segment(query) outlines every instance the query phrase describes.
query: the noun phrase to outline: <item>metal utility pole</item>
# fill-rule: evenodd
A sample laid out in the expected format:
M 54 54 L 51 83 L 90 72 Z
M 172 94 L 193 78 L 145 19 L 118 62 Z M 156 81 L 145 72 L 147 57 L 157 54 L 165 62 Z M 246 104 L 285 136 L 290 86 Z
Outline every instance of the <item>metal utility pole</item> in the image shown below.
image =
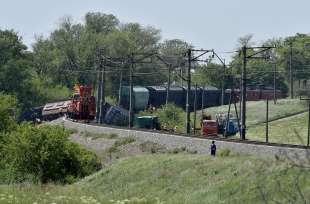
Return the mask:
M 246 70 L 247 62 L 248 59 L 266 59 L 265 57 L 257 56 L 258 55 L 276 47 L 262 46 L 264 47 L 249 47 L 243 46 L 241 51 L 243 56 L 243 66 L 241 78 L 242 87 L 241 94 L 241 139 L 244 140 L 246 139 L 246 99 L 247 79 L 247 74 Z M 247 50 L 250 49 L 254 52 L 249 55 L 247 54 Z M 254 51 L 254 49 L 261 49 L 258 51 Z
M 229 103 L 228 112 L 226 120 L 225 127 L 224 137 L 227 137 L 227 133 L 229 126 L 230 115 L 231 107 L 231 103 L 234 103 L 235 112 L 238 125 L 238 128 L 240 136 L 241 138 L 240 127 L 240 123 L 238 113 L 236 102 L 236 96 L 234 90 L 234 88 L 232 88 L 230 94 Z
M 190 98 L 191 84 L 191 68 L 192 54 L 192 50 L 190 49 L 188 49 L 188 68 L 187 73 L 187 85 L 186 102 L 186 133 L 189 134 L 190 134 L 190 109 L 189 102 Z
M 133 76 L 134 60 L 134 54 L 132 54 L 130 59 L 130 63 L 129 80 L 129 84 L 130 88 L 129 93 L 129 128 L 132 128 L 133 124 Z
M 120 74 L 119 86 L 118 101 L 118 105 L 122 104 L 121 103 L 121 99 L 122 87 L 123 73 L 121 69 Z
M 225 137 L 227 137 L 227 132 L 229 127 L 230 113 L 231 105 L 233 94 L 233 93 L 231 90 L 229 101 L 228 112 L 226 121 L 225 126 L 224 138 Z
M 166 106 L 169 102 L 169 95 L 171 83 L 171 78 L 172 64 L 169 64 L 168 69 L 168 82 L 167 86 L 166 101 Z
M 277 66 L 275 62 L 274 64 L 273 79 L 273 88 L 274 94 L 273 92 L 274 98 L 274 103 L 275 105 L 277 100 L 276 85 L 276 72 Z
M 186 130 L 187 134 L 190 134 L 190 128 L 191 130 L 190 123 L 190 101 L 191 83 L 191 63 L 200 61 L 201 62 L 207 62 L 204 60 L 199 60 L 199 58 L 210 52 L 213 52 L 213 50 L 204 50 L 202 49 L 198 50 L 192 49 L 188 49 L 187 54 L 188 58 L 188 62 L 187 79 L 186 78 L 187 83 L 187 87 L 186 102 Z M 200 52 L 200 53 L 197 57 L 193 57 L 193 52 Z
M 308 134 L 307 137 L 308 135 L 307 140 L 307 145 L 309 148 L 310 142 L 310 102 L 308 99 L 308 106 L 309 104 L 308 111 Z
M 142 63 L 152 63 L 150 62 L 142 61 L 144 60 L 151 57 L 155 55 L 155 53 L 132 53 L 130 54 L 132 55 L 128 56 L 129 62 L 129 88 L 129 114 L 128 127 L 131 128 L 133 127 L 134 113 L 134 103 L 135 101 L 133 97 L 134 90 L 133 89 L 133 80 L 134 74 L 133 76 L 135 65 L 135 64 Z M 136 58 L 136 56 L 141 56 L 140 58 Z
M 241 104 L 241 139 L 244 140 L 245 140 L 246 132 L 246 85 L 247 87 L 246 80 L 246 75 L 247 57 L 247 47 L 245 46 L 242 47 L 243 61 L 242 78 L 242 82 L 241 99 L 242 103 Z
M 267 97 L 266 104 L 266 133 L 265 131 L 266 135 L 266 143 L 270 142 L 269 141 L 269 101 Z
M 101 85 L 102 85 L 101 81 L 102 79 L 101 75 L 102 69 L 100 72 L 98 69 L 97 73 L 98 81 L 97 99 L 96 110 L 96 119 L 97 123 L 100 123 L 100 116 L 99 118 L 100 112 L 100 107 L 101 91 Z
M 200 123 L 202 128 L 203 119 L 204 115 L 204 98 L 205 84 L 202 88 L 204 89 L 202 89 L 202 93 L 201 100 L 202 100 L 201 103 L 201 120 Z
M 300 100 L 304 100 L 308 102 L 308 127 L 307 142 L 307 147 L 309 147 L 310 143 L 310 98 L 300 98 Z
M 290 81 L 290 96 L 292 100 L 294 97 L 293 85 L 293 81 L 292 66 L 292 59 L 293 55 L 292 44 L 293 46 L 292 42 L 292 40 L 289 44 L 290 48 L 289 63 L 289 67 L 290 77 L 289 75 Z
M 236 103 L 236 96 L 234 91 L 234 87 L 232 90 L 233 95 L 233 99 L 235 111 L 237 121 L 238 125 L 238 129 L 240 137 L 241 139 L 241 135 L 240 128 L 241 130 L 240 126 L 240 123 L 239 116 Z
M 180 70 L 181 80 L 181 87 L 183 87 L 183 77 L 184 79 L 183 74 L 183 69 L 182 66 Z
M 103 66 L 101 62 L 101 84 L 100 103 L 99 118 L 99 122 L 100 124 L 103 123 L 103 108 L 105 101 L 105 74 L 106 70 L 105 69 L 106 62 L 105 60 Z
M 194 135 L 196 132 L 196 118 L 197 112 L 196 114 L 197 106 L 197 84 L 195 84 L 195 88 L 194 101 Z
M 221 105 L 224 105 L 224 98 L 225 90 L 225 86 L 224 82 L 225 82 L 226 71 L 225 58 L 224 60 L 223 67 L 223 71 L 221 85 Z
M 103 78 L 102 76 L 103 68 L 102 64 L 103 62 L 102 55 L 102 51 L 99 47 L 97 50 L 97 69 L 98 87 L 97 94 L 96 111 L 96 122 L 99 123 L 100 123 L 101 119 L 100 121 L 101 102 L 102 86 L 102 82 Z

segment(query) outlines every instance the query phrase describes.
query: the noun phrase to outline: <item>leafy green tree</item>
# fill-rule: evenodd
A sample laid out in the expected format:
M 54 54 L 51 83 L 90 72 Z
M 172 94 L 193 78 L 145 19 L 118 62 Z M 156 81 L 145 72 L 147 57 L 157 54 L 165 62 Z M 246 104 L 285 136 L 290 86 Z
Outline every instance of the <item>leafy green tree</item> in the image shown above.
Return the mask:
M 98 33 L 102 33 L 107 34 L 115 30 L 116 28 L 119 24 L 119 20 L 113 15 L 109 14 L 105 14 L 98 12 L 88 12 L 85 16 L 85 21 L 86 29 L 93 32 Z
M 274 64 L 277 64 L 276 83 L 277 89 L 281 89 L 282 91 L 287 92 L 287 85 L 285 80 L 285 76 L 282 71 L 284 67 L 279 63 L 279 59 L 280 55 L 277 49 L 273 49 L 263 53 L 257 56 L 262 59 L 251 59 L 247 61 L 247 83 L 248 87 L 258 88 L 261 87 L 269 88 L 273 88 L 274 84 L 273 83 L 274 75 L 273 70 L 274 72 Z M 234 87 L 240 87 L 240 81 L 241 77 L 243 62 L 243 57 L 241 52 L 234 54 L 232 60 L 229 67 L 232 67 L 232 73 L 235 79 Z M 238 47 L 246 46 L 250 46 L 254 44 L 252 40 L 253 35 L 246 35 L 248 36 L 241 37 L 238 41 Z M 278 46 L 282 44 L 281 39 L 270 39 L 263 43 L 263 46 Z M 254 54 L 254 50 L 248 48 L 247 52 L 248 56 Z
M 17 100 L 15 97 L 8 95 L 4 95 L 0 93 L 0 132 L 5 132 L 10 130 L 15 127 L 16 123 L 15 122 L 15 117 L 17 117 L 19 110 Z M 0 137 L 0 141 L 1 143 L 1 139 Z
M 27 48 L 22 42 L 22 40 L 17 34 L 17 33 L 12 30 L 0 30 L 0 66 L 4 65 L 9 61 L 15 59 L 19 59 L 23 58 Z
M 226 76 L 224 71 L 223 70 L 223 66 L 218 64 L 212 63 L 208 63 L 210 64 L 204 65 L 198 66 L 198 67 L 193 75 L 193 83 L 197 83 L 198 85 L 203 86 L 207 85 L 214 86 L 218 88 L 221 88 L 221 82 L 223 79 L 225 80 L 226 78 L 222 78 Z M 228 85 L 228 83 L 226 83 L 226 88 L 230 88 Z
M 162 43 L 160 45 L 160 49 L 159 51 L 165 60 L 166 61 L 174 65 L 175 66 L 181 65 L 185 63 L 186 59 L 184 56 L 184 55 L 189 48 L 192 48 L 192 46 L 188 43 L 182 40 L 178 39 L 173 39 L 171 40 L 166 40 Z

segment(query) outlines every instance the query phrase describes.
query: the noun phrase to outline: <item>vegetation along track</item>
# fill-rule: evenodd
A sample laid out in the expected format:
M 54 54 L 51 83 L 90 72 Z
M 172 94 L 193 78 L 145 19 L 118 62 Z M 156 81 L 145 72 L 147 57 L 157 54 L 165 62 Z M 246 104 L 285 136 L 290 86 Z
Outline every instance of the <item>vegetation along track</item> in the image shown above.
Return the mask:
M 214 137 L 215 138 L 207 138 L 200 136 L 190 136 L 159 131 L 155 131 L 136 129 L 130 129 L 126 128 L 116 127 L 94 124 L 89 124 L 74 122 L 64 118 L 61 122 L 65 128 L 72 129 L 76 129 L 79 131 L 84 131 L 95 133 L 113 133 L 117 134 L 121 137 L 126 137 L 130 136 L 145 141 L 149 141 L 164 145 L 169 149 L 180 148 L 185 147 L 190 150 L 195 151 L 198 153 L 207 154 L 211 151 L 209 148 L 212 140 L 215 140 L 219 150 L 228 149 L 232 151 L 244 154 L 261 155 L 285 157 L 290 159 L 294 158 L 300 160 L 302 160 L 310 158 L 310 149 L 305 146 L 295 145 L 282 144 L 268 143 L 252 141 L 243 141 L 236 139 L 230 139 Z

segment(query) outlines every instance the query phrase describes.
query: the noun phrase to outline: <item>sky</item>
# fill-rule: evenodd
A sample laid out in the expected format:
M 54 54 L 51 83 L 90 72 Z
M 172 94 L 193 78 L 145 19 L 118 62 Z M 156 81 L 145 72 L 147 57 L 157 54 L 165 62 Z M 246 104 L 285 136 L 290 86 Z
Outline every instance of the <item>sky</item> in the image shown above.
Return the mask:
M 230 53 L 225 53 L 236 49 L 238 38 L 247 34 L 254 34 L 254 40 L 257 46 L 266 39 L 284 37 L 298 33 L 310 33 L 310 25 L 309 21 L 310 17 L 310 0 L 304 0 L 204 0 L 192 0 L 188 1 L 180 0 L 74 0 L 0 0 L 0 29 L 13 29 L 19 33 L 23 38 L 24 43 L 29 47 L 35 42 L 35 35 L 39 35 L 48 36 L 58 25 L 62 17 L 67 16 L 71 16 L 75 22 L 83 22 L 83 16 L 88 12 L 99 12 L 116 15 L 121 22 L 137 22 L 146 26 L 150 25 L 161 30 L 162 39 L 182 39 L 192 44 L 197 48 L 214 49 L 224 58 L 229 58 Z

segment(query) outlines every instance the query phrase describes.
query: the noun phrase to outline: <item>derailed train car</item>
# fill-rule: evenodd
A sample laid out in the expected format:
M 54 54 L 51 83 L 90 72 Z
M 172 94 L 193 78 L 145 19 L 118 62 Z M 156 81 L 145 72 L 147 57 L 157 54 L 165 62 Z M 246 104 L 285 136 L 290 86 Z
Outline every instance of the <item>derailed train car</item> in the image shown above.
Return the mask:
M 45 105 L 42 110 L 42 119 L 45 120 L 52 120 L 58 118 L 62 116 L 68 112 L 68 108 L 71 103 L 71 101 L 69 100 L 67 101 L 62 101 L 58 102 L 50 103 L 45 104 Z

